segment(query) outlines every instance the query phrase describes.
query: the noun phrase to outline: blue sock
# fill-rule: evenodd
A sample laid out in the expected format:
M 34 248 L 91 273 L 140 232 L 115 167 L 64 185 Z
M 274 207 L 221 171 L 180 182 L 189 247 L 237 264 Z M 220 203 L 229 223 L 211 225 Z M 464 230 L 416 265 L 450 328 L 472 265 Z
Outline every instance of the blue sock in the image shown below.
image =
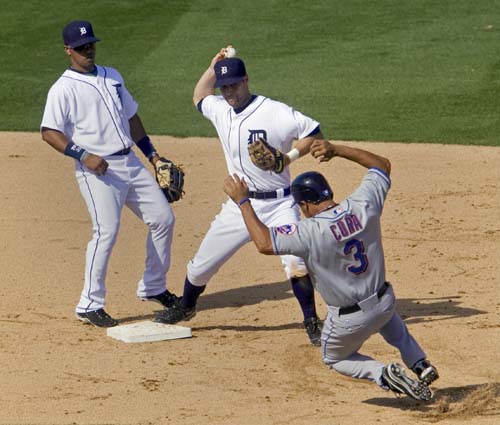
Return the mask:
M 290 279 L 293 292 L 299 303 L 303 313 L 305 319 L 312 317 L 317 317 L 315 303 L 314 288 L 310 279 L 309 275 L 301 277 L 295 277 Z
M 206 285 L 202 286 L 196 286 L 191 283 L 186 276 L 185 282 L 182 299 L 181 298 L 181 303 L 182 307 L 187 308 L 192 308 L 196 306 L 198 297 L 205 291 Z

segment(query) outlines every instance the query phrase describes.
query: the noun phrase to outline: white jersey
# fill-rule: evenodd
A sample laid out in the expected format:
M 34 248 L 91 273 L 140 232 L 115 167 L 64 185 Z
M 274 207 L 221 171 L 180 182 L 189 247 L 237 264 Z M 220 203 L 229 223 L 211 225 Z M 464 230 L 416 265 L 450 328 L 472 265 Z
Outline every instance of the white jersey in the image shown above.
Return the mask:
M 69 140 L 91 153 L 101 156 L 106 156 L 134 145 L 133 141 L 130 136 L 129 120 L 137 113 L 138 105 L 126 88 L 122 77 L 118 71 L 108 67 L 96 66 L 97 74 L 80 73 L 68 68 L 54 84 L 49 91 L 41 126 L 62 132 Z
M 348 197 L 334 208 L 323 211 L 315 216 L 287 226 L 270 228 L 274 252 L 278 254 L 292 254 L 304 259 L 314 285 L 328 305 L 338 307 L 350 306 L 369 297 L 380 289 L 385 281 L 385 266 L 381 235 L 380 218 L 387 193 L 390 187 L 390 178 L 380 169 L 370 168 L 360 186 Z
M 78 185 L 91 217 L 93 227 L 92 240 L 87 244 L 84 285 L 76 311 L 81 315 L 104 308 L 106 292 L 106 277 L 110 256 L 118 235 L 123 206 L 127 206 L 148 225 L 149 229 L 146 245 L 147 254 L 144 273 L 138 284 L 137 295 L 141 298 L 155 296 L 166 290 L 166 275 L 170 266 L 170 256 L 174 222 L 173 211 L 152 175 L 132 150 L 126 149 L 134 145 L 131 138 L 129 120 L 137 113 L 138 105 L 125 87 L 122 76 L 113 68 L 96 66 L 96 73 L 80 73 L 68 68 L 49 90 L 41 127 L 58 131 L 64 134 L 69 141 L 106 160 L 108 167 L 105 175 L 98 175 L 77 159 L 73 159 Z
M 244 177 L 251 191 L 269 191 L 288 187 L 290 183 L 290 172 L 288 167 L 280 174 L 269 171 L 263 171 L 253 164 L 250 158 L 247 147 L 249 143 L 261 137 L 274 147 L 285 153 L 291 150 L 293 140 L 307 137 L 319 126 L 318 122 L 306 116 L 283 103 L 261 96 L 256 96 L 250 104 L 242 111 L 237 114 L 222 96 L 210 95 L 203 99 L 201 105 L 201 111 L 205 117 L 209 119 L 215 127 L 222 145 L 229 173 Z
M 306 138 L 319 126 L 318 122 L 305 116 L 286 105 L 261 96 L 254 96 L 251 102 L 244 110 L 237 112 L 228 104 L 222 96 L 210 95 L 198 103 L 198 108 L 215 126 L 222 145 L 229 173 L 244 177 L 251 191 L 279 191 L 290 186 L 290 175 L 288 167 L 280 174 L 261 170 L 253 164 L 248 153 L 248 143 L 262 137 L 271 145 L 285 152 L 289 152 L 294 139 Z M 190 282 L 198 286 L 206 285 L 223 264 L 242 246 L 251 240 L 238 206 L 229 199 L 223 206 L 221 212 L 216 216 L 203 240 L 201 245 L 194 257 L 188 264 L 187 276 Z M 268 199 L 252 199 L 253 205 L 260 219 L 269 226 L 277 226 L 282 224 L 298 222 L 300 214 L 297 206 L 293 206 L 293 198 L 289 195 Z M 304 261 L 297 257 L 286 255 L 281 257 L 288 278 L 304 276 L 307 272 Z

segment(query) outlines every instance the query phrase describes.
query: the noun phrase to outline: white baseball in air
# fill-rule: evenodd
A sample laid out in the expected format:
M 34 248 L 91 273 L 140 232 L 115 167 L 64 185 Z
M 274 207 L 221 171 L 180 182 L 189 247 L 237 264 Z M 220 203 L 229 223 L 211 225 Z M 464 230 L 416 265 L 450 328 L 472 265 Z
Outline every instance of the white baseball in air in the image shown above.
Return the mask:
M 225 55 L 226 58 L 231 58 L 236 56 L 236 52 L 237 53 L 235 48 L 231 46 L 230 46 L 226 48 Z

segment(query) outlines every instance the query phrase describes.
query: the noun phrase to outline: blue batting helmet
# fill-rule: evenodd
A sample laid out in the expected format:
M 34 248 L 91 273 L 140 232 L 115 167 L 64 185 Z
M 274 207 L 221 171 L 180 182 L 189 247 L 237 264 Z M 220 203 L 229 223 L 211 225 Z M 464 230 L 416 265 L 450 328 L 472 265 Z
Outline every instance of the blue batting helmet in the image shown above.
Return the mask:
M 324 177 L 319 172 L 310 171 L 298 175 L 293 181 L 291 185 L 291 193 L 294 199 L 295 203 L 306 202 L 316 204 L 326 200 L 333 199 L 333 192 L 330 186 Z

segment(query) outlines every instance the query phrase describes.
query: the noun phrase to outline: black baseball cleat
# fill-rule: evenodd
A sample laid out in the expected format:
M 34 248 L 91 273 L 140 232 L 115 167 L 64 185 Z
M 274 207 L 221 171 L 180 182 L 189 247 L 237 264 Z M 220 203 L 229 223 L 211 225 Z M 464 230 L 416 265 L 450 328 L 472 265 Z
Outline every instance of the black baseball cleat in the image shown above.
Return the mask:
M 321 346 L 321 335 L 322 323 L 318 317 L 312 317 L 305 319 L 303 323 L 310 341 L 312 345 L 317 346 Z
M 106 328 L 113 327 L 117 325 L 118 321 L 114 319 L 106 313 L 104 309 L 100 309 L 83 313 L 76 312 L 76 318 L 81 321 L 87 323 L 91 324 L 97 327 Z
M 190 308 L 186 308 L 181 305 L 181 298 L 177 298 L 171 305 L 161 312 L 157 313 L 153 321 L 159 323 L 171 324 L 175 324 L 181 321 L 188 321 L 196 315 L 196 306 Z
M 440 377 L 437 370 L 427 359 L 423 359 L 419 361 L 412 367 L 412 371 L 416 374 L 420 381 L 421 381 L 429 385 Z
M 143 301 L 148 301 L 155 302 L 161 305 L 166 308 L 170 307 L 178 298 L 176 295 L 171 293 L 167 290 L 165 290 L 165 291 L 157 295 L 145 297 L 141 297 L 139 298 Z
M 403 394 L 403 393 L 419 401 L 427 401 L 431 399 L 432 395 L 431 391 L 425 383 L 420 381 L 409 378 L 400 364 L 396 363 L 390 363 L 384 369 L 382 375 L 382 381 L 391 390 L 396 393 Z

